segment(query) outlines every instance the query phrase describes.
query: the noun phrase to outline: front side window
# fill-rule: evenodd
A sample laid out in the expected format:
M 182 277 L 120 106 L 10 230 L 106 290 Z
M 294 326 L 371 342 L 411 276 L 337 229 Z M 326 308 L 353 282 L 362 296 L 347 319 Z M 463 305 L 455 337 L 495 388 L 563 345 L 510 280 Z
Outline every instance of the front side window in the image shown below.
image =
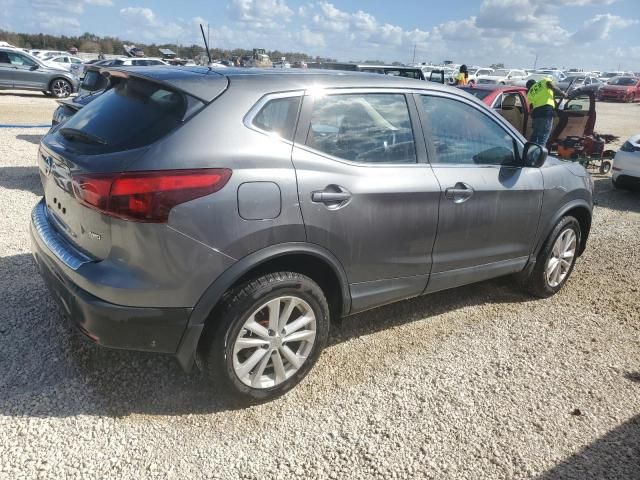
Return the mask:
M 35 62 L 34 62 L 30 59 L 22 55 L 11 52 L 8 52 L 8 54 L 10 61 L 12 65 L 22 66 L 26 66 L 30 67 L 35 65 Z
M 7 53 L 8 52 L 0 51 L 0 63 L 8 64 L 12 63 L 11 62 Z
M 497 123 L 488 116 L 471 106 L 459 101 L 447 98 L 431 96 L 422 96 L 422 103 L 426 116 L 426 129 L 435 149 L 436 157 L 431 163 L 467 165 L 516 165 L 518 156 L 514 139 Z
M 301 96 L 293 96 L 295 97 L 280 98 L 274 99 L 267 102 L 253 119 L 253 125 L 262 130 L 271 133 L 277 134 L 282 138 L 288 140 L 292 140 L 294 135 L 295 127 Z
M 416 163 L 416 153 L 413 133 L 407 103 L 404 94 L 343 94 L 327 95 L 315 99 L 306 145 L 323 153 L 342 159 L 362 163 L 386 163 L 397 164 Z

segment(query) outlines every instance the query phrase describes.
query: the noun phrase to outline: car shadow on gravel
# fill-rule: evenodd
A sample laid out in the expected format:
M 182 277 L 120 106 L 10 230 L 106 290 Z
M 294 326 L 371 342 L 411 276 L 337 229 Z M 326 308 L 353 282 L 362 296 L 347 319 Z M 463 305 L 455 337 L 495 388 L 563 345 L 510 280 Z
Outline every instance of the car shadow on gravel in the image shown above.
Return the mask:
M 18 134 L 20 135 L 16 135 L 16 139 L 19 140 L 28 142 L 34 144 L 39 145 L 41 140 L 44 135 L 30 134 Z
M 197 369 L 186 375 L 171 356 L 104 349 L 92 344 L 73 328 L 53 300 L 38 273 L 31 254 L 0 257 L 0 301 L 4 308 L 0 310 L 0 415 L 44 417 L 65 417 L 79 415 L 93 415 L 119 417 L 131 414 L 168 415 L 201 414 L 244 408 L 211 385 Z M 401 302 L 350 317 L 332 327 L 330 346 L 349 339 L 472 305 L 501 302 L 523 302 L 532 299 L 513 288 L 511 279 L 499 279 Z
M 606 434 L 574 455 L 563 461 L 542 475 L 537 478 L 537 480 L 601 479 L 636 480 L 640 479 L 640 414 Z
M 8 91 L 0 92 L 0 97 L 23 97 L 27 98 L 34 97 L 39 97 L 45 99 L 52 99 L 47 95 L 46 95 L 41 92 L 37 91 L 30 92 L 22 91 L 24 92 Z
M 640 189 L 628 190 L 618 189 L 614 188 L 610 176 L 593 175 L 594 183 L 594 199 L 598 207 L 619 211 L 640 212 Z
M 39 196 L 43 196 L 43 191 L 39 175 L 38 167 L 34 166 L 30 167 L 12 166 L 4 166 L 0 168 L 0 187 L 15 190 L 22 190 L 27 191 Z

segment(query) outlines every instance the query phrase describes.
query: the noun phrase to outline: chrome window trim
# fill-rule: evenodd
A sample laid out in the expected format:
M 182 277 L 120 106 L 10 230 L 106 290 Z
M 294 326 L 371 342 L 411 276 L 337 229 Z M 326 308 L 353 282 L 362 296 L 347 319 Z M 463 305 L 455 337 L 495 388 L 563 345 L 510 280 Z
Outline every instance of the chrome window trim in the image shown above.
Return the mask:
M 43 200 L 32 210 L 32 223 L 39 237 L 52 253 L 65 265 L 74 271 L 79 269 L 84 264 L 96 261 L 75 248 L 55 231 L 51 226 L 48 217 L 47 208 Z

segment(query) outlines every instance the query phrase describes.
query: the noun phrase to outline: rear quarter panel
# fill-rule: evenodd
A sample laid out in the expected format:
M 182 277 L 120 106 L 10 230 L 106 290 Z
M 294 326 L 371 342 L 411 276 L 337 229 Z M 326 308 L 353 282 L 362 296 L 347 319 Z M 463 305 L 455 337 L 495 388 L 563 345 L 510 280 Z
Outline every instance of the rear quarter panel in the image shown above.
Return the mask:
M 144 157 L 131 166 L 130 170 L 182 169 L 195 168 L 232 168 L 232 175 L 224 189 L 211 195 L 177 206 L 170 212 L 169 223 L 170 227 L 192 238 L 237 260 L 266 246 L 287 242 L 304 241 L 306 237 L 298 201 L 296 177 L 291 160 L 292 145 L 279 138 L 255 131 L 244 125 L 243 118 L 263 95 L 263 90 L 255 87 L 255 83 L 244 83 L 241 77 L 235 77 L 228 90 L 216 99 L 182 127 L 150 148 Z M 238 204 L 238 189 L 249 182 L 272 182 L 278 186 L 280 197 L 280 213 L 274 218 L 248 220 L 240 216 Z M 264 199 L 273 204 L 274 198 Z

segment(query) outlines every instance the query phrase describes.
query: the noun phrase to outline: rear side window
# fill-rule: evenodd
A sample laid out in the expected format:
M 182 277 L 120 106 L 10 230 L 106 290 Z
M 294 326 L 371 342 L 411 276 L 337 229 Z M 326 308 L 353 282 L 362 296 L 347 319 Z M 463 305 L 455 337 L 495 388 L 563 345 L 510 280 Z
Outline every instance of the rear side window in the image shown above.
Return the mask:
M 151 144 L 165 135 L 181 124 L 187 114 L 202 105 L 199 101 L 179 92 L 173 91 L 155 83 L 133 78 L 123 79 L 86 106 L 70 119 L 58 133 L 63 136 L 67 143 L 73 143 L 77 148 L 86 149 L 99 153 L 128 150 Z
M 301 96 L 273 99 L 267 102 L 253 119 L 253 125 L 264 131 L 277 134 L 282 138 L 291 141 L 293 138 L 299 105 L 301 100 Z
M 88 70 L 85 74 L 81 87 L 85 90 L 90 91 L 94 91 L 99 90 L 105 88 L 108 80 L 97 71 L 93 70 Z

